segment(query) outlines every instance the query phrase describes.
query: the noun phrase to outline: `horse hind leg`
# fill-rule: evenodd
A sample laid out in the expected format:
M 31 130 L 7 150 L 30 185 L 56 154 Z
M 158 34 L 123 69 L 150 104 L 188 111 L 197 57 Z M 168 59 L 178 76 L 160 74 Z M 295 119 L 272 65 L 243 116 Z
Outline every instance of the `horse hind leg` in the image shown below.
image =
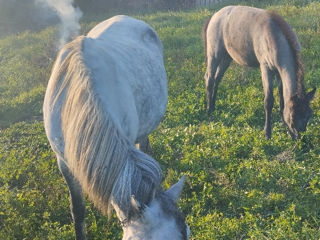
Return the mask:
M 265 119 L 264 134 L 266 139 L 270 139 L 271 137 L 271 115 L 274 102 L 273 91 L 273 87 L 272 83 L 274 75 L 274 72 L 267 67 L 268 66 L 261 65 L 260 68 L 261 70 L 262 80 L 265 98 L 264 96 Z
M 229 66 L 232 60 L 230 56 L 226 52 L 217 57 L 208 59 L 208 65 L 205 77 L 206 83 L 206 92 L 207 108 L 207 112 L 209 115 L 214 111 L 216 98 L 218 89 L 218 87 L 225 72 Z
M 69 189 L 70 199 L 71 200 L 70 207 L 73 220 L 75 229 L 76 240 L 84 240 L 86 239 L 84 223 L 85 217 L 85 206 L 83 202 L 82 195 L 82 191 L 80 186 L 77 180 L 75 180 L 70 171 L 64 160 L 58 157 L 58 163 L 60 171 L 65 179 Z

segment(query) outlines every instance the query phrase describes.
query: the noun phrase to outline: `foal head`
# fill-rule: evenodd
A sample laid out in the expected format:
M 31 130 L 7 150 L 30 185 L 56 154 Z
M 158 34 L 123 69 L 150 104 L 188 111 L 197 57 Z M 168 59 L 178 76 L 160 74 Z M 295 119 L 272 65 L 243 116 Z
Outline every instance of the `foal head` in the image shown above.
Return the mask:
M 155 195 L 148 205 L 141 205 L 132 195 L 131 202 L 132 205 L 135 209 L 135 213 L 133 217 L 122 219 L 120 218 L 122 227 L 124 232 L 123 240 L 161 240 L 165 239 L 176 240 L 187 240 L 189 237 L 190 231 L 185 221 L 185 218 L 178 208 L 177 203 L 180 194 L 182 190 L 185 177 L 182 178 L 169 189 L 163 192 L 156 193 Z M 120 210 L 115 207 L 118 217 Z
M 284 120 L 289 129 L 290 136 L 294 139 L 296 139 L 300 137 L 300 132 L 302 132 L 306 130 L 306 126 L 312 114 L 312 111 L 309 105 L 310 105 L 310 101 L 313 99 L 316 89 L 314 88 L 313 90 L 303 96 L 294 95 L 291 99 L 290 103 L 285 106 L 284 111 Z

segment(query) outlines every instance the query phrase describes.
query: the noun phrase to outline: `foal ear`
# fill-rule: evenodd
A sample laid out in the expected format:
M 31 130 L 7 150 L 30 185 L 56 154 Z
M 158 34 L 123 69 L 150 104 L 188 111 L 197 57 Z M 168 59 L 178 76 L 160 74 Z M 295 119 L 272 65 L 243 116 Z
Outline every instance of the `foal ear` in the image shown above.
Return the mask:
M 167 190 L 165 191 L 165 195 L 166 194 L 175 202 L 177 202 L 182 191 L 184 183 L 186 176 L 184 175 L 181 179 Z
M 314 97 L 316 89 L 315 87 L 313 90 L 312 90 L 308 93 L 307 93 L 306 97 L 308 101 L 311 101 Z

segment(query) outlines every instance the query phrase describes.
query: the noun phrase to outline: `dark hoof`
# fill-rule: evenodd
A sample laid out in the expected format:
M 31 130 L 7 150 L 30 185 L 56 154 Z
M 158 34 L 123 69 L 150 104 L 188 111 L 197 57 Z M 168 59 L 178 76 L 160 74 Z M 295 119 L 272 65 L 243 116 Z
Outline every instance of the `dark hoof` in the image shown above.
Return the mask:
M 214 120 L 212 115 L 212 111 L 210 112 L 207 111 L 208 120 L 211 121 L 213 121 Z
M 213 107 L 209 107 L 208 106 L 207 111 L 208 116 L 210 116 L 212 113 L 214 109 Z
M 266 131 L 265 129 L 264 134 L 266 140 L 272 139 L 271 138 L 271 131 Z

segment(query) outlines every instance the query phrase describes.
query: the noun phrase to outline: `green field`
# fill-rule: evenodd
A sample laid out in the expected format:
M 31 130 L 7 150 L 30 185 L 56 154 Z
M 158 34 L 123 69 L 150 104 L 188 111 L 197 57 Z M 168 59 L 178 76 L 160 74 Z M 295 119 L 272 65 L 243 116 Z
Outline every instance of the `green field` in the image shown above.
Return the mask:
M 275 105 L 273 111 L 272 140 L 265 140 L 263 134 L 264 116 L 262 84 L 259 70 L 241 67 L 231 64 L 220 85 L 213 121 L 209 120 L 205 108 L 205 86 L 203 77 L 206 70 L 201 32 L 203 22 L 216 11 L 228 4 L 244 4 L 278 11 L 295 30 L 302 45 L 302 56 L 305 67 L 305 86 L 308 91 L 320 84 L 320 2 L 303 0 L 289 1 L 227 1 L 211 8 L 174 12 L 156 12 L 133 16 L 149 23 L 158 33 L 166 50 L 164 58 L 169 82 L 169 102 L 164 120 L 150 137 L 154 157 L 161 164 L 165 178 L 163 183 L 164 189 L 176 182 L 183 174 L 188 176 L 179 205 L 187 217 L 187 222 L 191 229 L 191 239 L 203 240 L 220 239 L 320 239 L 320 95 L 318 91 L 311 105 L 313 115 L 306 131 L 298 141 L 292 141 L 280 119 L 278 105 L 278 91 L 274 89 Z M 74 239 L 67 187 L 58 169 L 54 155 L 45 136 L 42 120 L 42 103 L 45 89 L 55 57 L 56 34 L 58 27 L 54 26 L 38 32 L 25 32 L 0 39 L 0 239 Z M 87 201 L 86 223 L 88 239 L 121 239 L 122 232 L 116 218 L 109 220 L 103 216 Z M 96 23 L 110 16 L 85 17 L 81 24 L 83 34 L 87 33 Z

